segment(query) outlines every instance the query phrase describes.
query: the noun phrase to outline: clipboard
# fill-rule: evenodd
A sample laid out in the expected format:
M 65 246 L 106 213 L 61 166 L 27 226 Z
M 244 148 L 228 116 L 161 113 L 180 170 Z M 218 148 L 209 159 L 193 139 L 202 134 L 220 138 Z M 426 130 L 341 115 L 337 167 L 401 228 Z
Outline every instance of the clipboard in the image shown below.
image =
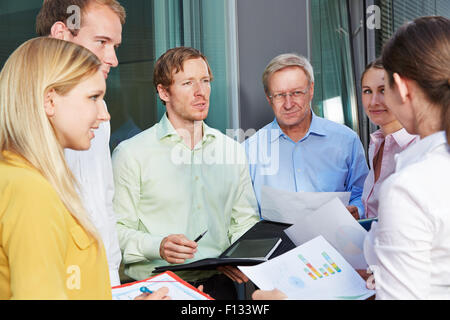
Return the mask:
M 268 259 L 271 259 L 295 248 L 295 245 L 283 231 L 291 226 L 291 224 L 280 223 L 263 220 L 256 224 L 251 228 L 217 258 L 209 258 L 200 260 L 186 264 L 164 266 L 156 267 L 153 271 L 153 273 L 159 273 L 169 271 L 175 272 L 180 271 L 207 270 L 214 270 L 218 267 L 227 265 L 234 266 L 252 266 L 267 261 L 267 259 L 262 257 L 256 258 L 236 258 L 228 257 L 230 251 L 234 249 L 236 245 L 245 240 L 258 239 L 280 238 L 281 240 Z
M 141 281 L 138 281 L 118 286 L 112 288 L 112 292 L 113 300 L 132 300 L 142 294 L 140 290 L 141 287 L 149 288 L 155 291 L 161 287 L 167 287 L 169 290 L 169 296 L 174 300 L 214 300 L 213 298 L 197 289 L 171 272 L 166 272 Z

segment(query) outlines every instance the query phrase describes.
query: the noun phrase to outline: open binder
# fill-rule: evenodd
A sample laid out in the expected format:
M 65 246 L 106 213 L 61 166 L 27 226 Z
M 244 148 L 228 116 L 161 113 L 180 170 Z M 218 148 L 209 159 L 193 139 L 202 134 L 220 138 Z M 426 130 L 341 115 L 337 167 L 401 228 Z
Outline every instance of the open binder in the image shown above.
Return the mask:
M 290 224 L 278 223 L 264 220 L 259 222 L 250 229 L 234 243 L 228 248 L 217 258 L 209 258 L 200 260 L 187 264 L 163 266 L 155 268 L 154 273 L 159 273 L 169 271 L 176 272 L 176 271 L 199 270 L 214 270 L 218 267 L 227 265 L 238 266 L 252 266 L 266 261 L 282 254 L 296 247 L 295 245 L 283 231 L 291 226 Z M 273 239 L 273 247 L 268 243 L 264 245 L 268 247 L 267 254 L 263 257 L 243 257 L 233 258 L 233 253 L 238 252 L 239 246 L 244 247 L 248 245 L 256 245 L 260 241 L 264 242 Z M 258 240 L 253 242 L 252 240 Z

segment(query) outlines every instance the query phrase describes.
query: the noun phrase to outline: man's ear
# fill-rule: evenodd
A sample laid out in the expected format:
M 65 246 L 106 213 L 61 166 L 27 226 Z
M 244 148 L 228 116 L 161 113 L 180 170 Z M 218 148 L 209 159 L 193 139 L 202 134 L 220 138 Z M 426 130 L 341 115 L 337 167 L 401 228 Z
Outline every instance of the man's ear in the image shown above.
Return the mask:
M 55 114 L 55 104 L 54 100 L 56 96 L 56 93 L 54 89 L 52 89 L 52 90 L 46 93 L 44 99 L 44 109 L 48 118 L 50 118 L 54 116 Z
M 405 103 L 408 98 L 409 98 L 410 92 L 410 85 L 409 80 L 405 78 L 400 76 L 398 73 L 394 73 L 393 75 L 395 86 L 396 84 L 402 103 Z
M 161 84 L 160 83 L 157 87 L 157 89 L 160 99 L 167 103 L 168 102 L 170 101 L 170 96 L 168 90 Z
M 54 38 L 67 41 L 71 41 L 73 40 L 73 36 L 69 29 L 68 28 L 63 22 L 59 21 L 55 22 L 51 28 L 50 37 Z

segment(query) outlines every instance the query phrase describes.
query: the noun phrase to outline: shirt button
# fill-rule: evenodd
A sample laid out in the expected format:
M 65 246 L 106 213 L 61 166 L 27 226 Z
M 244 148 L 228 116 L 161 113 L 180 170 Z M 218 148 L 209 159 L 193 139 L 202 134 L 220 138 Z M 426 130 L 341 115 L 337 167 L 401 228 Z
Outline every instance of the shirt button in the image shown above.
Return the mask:
M 198 208 L 196 209 L 201 210 L 201 206 L 200 205 L 196 207 Z
M 195 178 L 195 181 L 199 181 L 199 177 L 197 175 Z
M 301 169 L 297 169 L 297 172 L 300 173 L 301 171 Z

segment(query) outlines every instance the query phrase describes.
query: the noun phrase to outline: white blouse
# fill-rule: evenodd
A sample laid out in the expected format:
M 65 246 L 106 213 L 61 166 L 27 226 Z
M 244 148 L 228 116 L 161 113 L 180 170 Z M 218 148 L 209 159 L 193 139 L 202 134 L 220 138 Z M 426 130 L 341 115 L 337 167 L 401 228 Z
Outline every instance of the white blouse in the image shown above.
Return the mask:
M 397 156 L 396 172 L 382 185 L 380 193 L 379 216 L 379 223 L 373 225 L 365 244 L 365 255 L 368 263 L 374 271 L 377 299 L 450 299 L 450 149 L 444 132 L 439 132 L 423 139 Z

